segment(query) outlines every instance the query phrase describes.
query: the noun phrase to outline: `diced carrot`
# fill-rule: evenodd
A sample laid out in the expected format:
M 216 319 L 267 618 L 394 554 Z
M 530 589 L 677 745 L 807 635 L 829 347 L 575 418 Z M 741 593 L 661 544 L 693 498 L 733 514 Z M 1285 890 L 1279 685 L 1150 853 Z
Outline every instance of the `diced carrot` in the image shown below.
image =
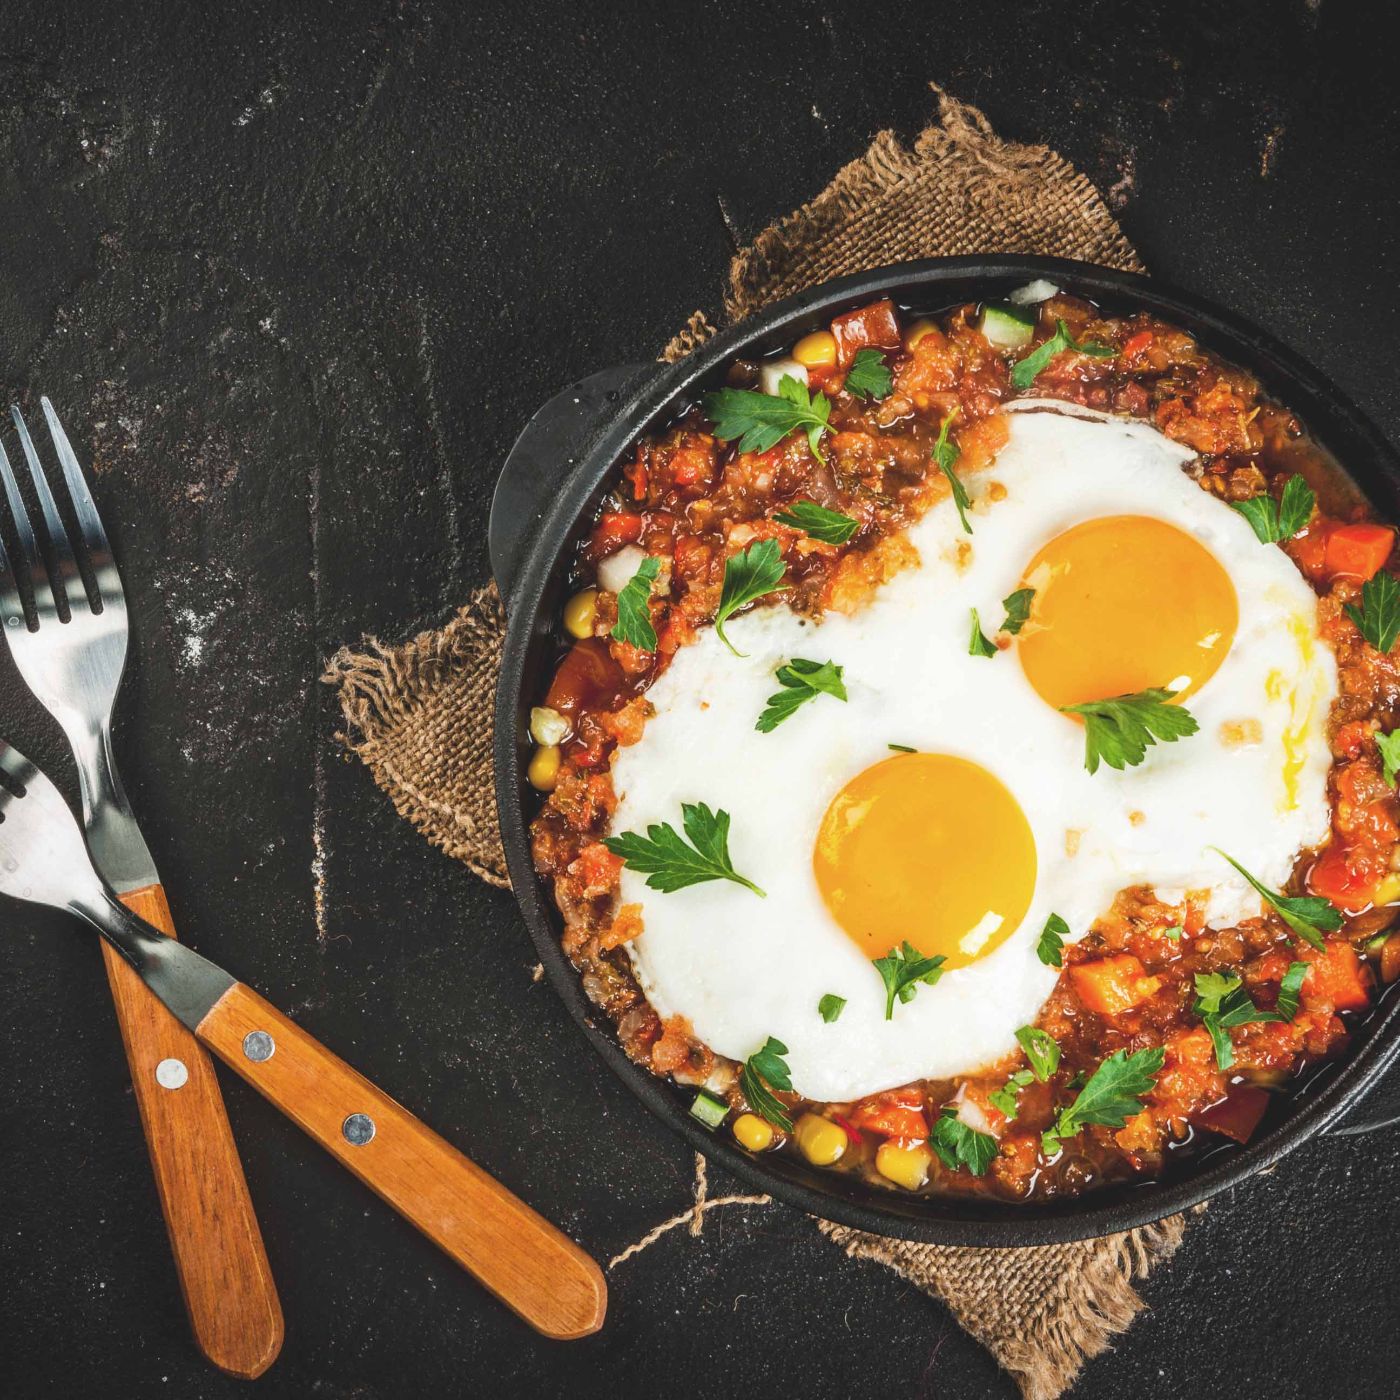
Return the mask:
M 837 316 L 831 323 L 831 330 L 837 344 L 838 365 L 843 370 L 849 367 L 858 351 L 865 348 L 895 349 L 901 346 L 901 332 L 893 303 L 886 298 Z
M 1256 1085 L 1243 1083 L 1231 1086 L 1225 1098 L 1212 1106 L 1193 1116 L 1192 1121 L 1195 1125 L 1227 1136 L 1242 1144 L 1249 1141 L 1268 1107 L 1270 1096 L 1266 1090 Z
M 1336 526 L 1327 537 L 1324 554 L 1324 567 L 1332 577 L 1347 577 L 1364 581 L 1373 578 L 1387 562 L 1394 548 L 1395 532 L 1391 527 L 1367 523 Z
M 1150 347 L 1153 341 L 1153 333 L 1148 330 L 1142 330 L 1129 337 L 1122 347 L 1122 358 L 1126 361 L 1131 360 L 1143 351 Z
M 1379 873 L 1374 868 L 1373 854 L 1369 847 L 1347 847 L 1340 838 L 1334 837 L 1331 843 L 1322 853 L 1308 872 L 1307 883 L 1312 892 L 1327 899 L 1341 910 L 1360 910 L 1370 902 Z
M 1300 956 L 1312 965 L 1302 985 L 1302 1000 L 1308 1008 L 1326 1002 L 1339 1011 L 1364 1009 L 1370 1004 L 1369 972 L 1353 947 L 1344 941 L 1329 940 L 1323 952 L 1307 949 Z
M 1112 957 L 1073 966 L 1069 969 L 1071 980 L 1081 1002 L 1089 1009 L 1106 1016 L 1113 1017 L 1132 1009 L 1155 994 L 1161 985 L 1161 978 L 1147 975 L 1140 959 L 1130 954 L 1121 954 Z

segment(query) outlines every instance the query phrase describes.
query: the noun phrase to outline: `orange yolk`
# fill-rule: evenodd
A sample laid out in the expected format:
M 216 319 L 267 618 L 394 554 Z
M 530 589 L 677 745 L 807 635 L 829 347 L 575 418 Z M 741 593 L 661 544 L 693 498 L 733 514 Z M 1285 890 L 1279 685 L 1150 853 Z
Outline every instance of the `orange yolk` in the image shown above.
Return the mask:
M 918 753 L 893 756 L 858 773 L 834 798 L 823 817 L 814 851 L 814 872 L 829 912 L 869 959 L 881 957 L 907 940 L 925 956 L 944 955 L 949 968 L 963 966 L 990 952 L 1015 931 L 1029 907 L 1036 879 L 1036 851 L 1030 827 L 1016 800 L 997 778 L 974 762 L 948 755 Z
M 1039 695 L 1055 708 L 1156 688 L 1175 690 L 1179 702 L 1198 690 L 1220 666 L 1232 644 L 1238 621 L 1237 597 L 1229 576 L 1213 554 L 1191 536 L 1165 521 L 1143 516 L 1115 516 L 1085 521 L 1048 542 L 1033 558 L 1024 575 L 1024 586 L 1036 589 L 1029 619 L 1016 643 L 1026 676 Z

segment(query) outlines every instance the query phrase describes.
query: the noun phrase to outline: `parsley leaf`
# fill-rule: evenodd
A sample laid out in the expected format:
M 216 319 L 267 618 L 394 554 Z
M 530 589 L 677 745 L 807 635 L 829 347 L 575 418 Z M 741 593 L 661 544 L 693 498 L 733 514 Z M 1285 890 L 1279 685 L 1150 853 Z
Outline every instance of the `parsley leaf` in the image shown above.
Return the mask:
M 1060 712 L 1079 715 L 1084 719 L 1086 746 L 1085 766 L 1090 775 L 1096 772 L 1101 761 L 1118 770 L 1142 763 L 1147 749 L 1160 740 L 1170 742 L 1197 733 L 1198 723 L 1185 708 L 1168 704 L 1175 692 L 1163 689 L 1149 689 L 1137 693 L 1062 707 Z
M 654 557 L 646 557 L 633 576 L 617 595 L 618 618 L 611 631 L 611 636 L 646 652 L 654 652 L 657 647 L 657 636 L 650 618 L 648 606 L 653 584 L 659 574 L 660 560 Z
M 1057 914 L 1051 913 L 1047 919 L 1039 938 L 1037 946 L 1037 956 L 1042 963 L 1060 969 L 1063 965 L 1063 940 L 1070 930 L 1066 921 Z
M 1261 543 L 1274 543 L 1293 538 L 1308 522 L 1316 502 L 1316 495 L 1301 476 L 1294 475 L 1286 484 L 1278 502 L 1266 492 L 1249 500 L 1229 502 L 1236 511 L 1247 519 Z
M 738 609 L 770 593 L 786 591 L 790 585 L 780 583 L 786 570 L 778 543 L 772 538 L 752 544 L 727 560 L 719 606 L 714 619 L 715 632 L 735 656 L 741 655 L 728 640 L 723 630 L 724 624 Z
M 786 510 L 777 513 L 774 518 L 777 522 L 794 529 L 802 530 L 809 536 L 822 542 L 838 546 L 849 541 L 861 526 L 857 520 L 840 512 L 829 509 L 807 499 L 794 503 Z
M 1231 1028 L 1248 1024 L 1285 1020 L 1284 1016 L 1276 1011 L 1261 1011 L 1254 1004 L 1237 973 L 1196 973 L 1195 978 L 1196 997 L 1193 1007 L 1211 1037 L 1219 1070 L 1228 1070 L 1234 1062 L 1233 1047 L 1227 1031 Z
M 805 430 L 812 451 L 819 461 L 826 461 L 820 449 L 821 434 L 829 428 L 830 402 L 821 392 L 812 397 L 806 385 L 792 376 L 786 375 L 780 380 L 778 395 L 772 395 L 750 390 L 724 388 L 706 394 L 706 411 L 714 424 L 715 436 L 725 442 L 737 439 L 740 452 L 764 452 L 797 430 Z
M 1020 361 L 1012 368 L 1010 376 L 1013 386 L 1020 391 L 1028 388 L 1039 374 L 1045 370 L 1055 355 L 1062 351 L 1069 350 L 1096 358 L 1112 357 L 1117 353 L 1113 348 L 1094 342 L 1076 342 L 1062 319 L 1057 319 L 1055 333 Z
M 1397 770 L 1400 770 L 1400 728 L 1388 734 L 1375 734 L 1375 741 L 1383 763 L 1383 778 L 1392 787 L 1397 786 Z
M 818 1011 L 823 1021 L 829 1024 L 835 1022 L 840 1016 L 847 1002 L 845 998 L 832 994 L 824 994 L 818 1004 Z
M 998 648 L 985 635 L 981 630 L 979 617 L 977 609 L 973 608 L 971 612 L 971 636 L 969 650 L 970 656 L 991 658 L 997 656 Z
M 784 1105 L 775 1095 L 774 1090 L 787 1092 L 792 1090 L 790 1070 L 784 1058 L 789 1051 L 783 1043 L 770 1036 L 760 1050 L 748 1057 L 740 1071 L 740 1085 L 745 1098 L 752 1110 L 784 1132 L 791 1132 L 793 1125 Z
M 1310 967 L 1308 963 L 1301 961 L 1293 961 L 1281 982 L 1276 1005 L 1279 1013 L 1287 1021 L 1292 1021 L 1297 1014 L 1302 983 Z
M 958 1118 L 956 1109 L 952 1104 L 944 1106 L 930 1133 L 929 1144 L 950 1171 L 964 1166 L 973 1176 L 983 1176 L 998 1153 L 997 1139 L 991 1135 L 971 1128 Z
M 755 727 L 760 733 L 769 733 L 804 704 L 823 692 L 843 702 L 848 699 L 842 676 L 843 668 L 830 661 L 822 662 L 794 658 L 776 671 L 776 679 L 785 688 L 769 697 Z
M 1383 570 L 1363 584 L 1360 609 L 1354 604 L 1347 604 L 1345 610 L 1368 643 L 1381 653 L 1388 653 L 1400 632 L 1400 585 L 1392 574 Z
M 1035 590 L 1031 588 L 1020 588 L 1009 595 L 1002 601 L 1006 614 L 1000 630 L 1013 635 L 1018 634 L 1028 619 Z
M 1027 1024 L 1015 1032 L 1016 1038 L 1026 1055 L 1035 1079 L 1045 1083 L 1058 1067 L 1060 1060 L 1060 1048 L 1057 1041 L 1045 1031 Z
M 968 534 L 973 533 L 967 514 L 970 502 L 966 489 L 954 469 L 960 455 L 960 449 L 957 444 L 949 439 L 949 432 L 957 411 L 956 406 L 943 421 L 932 455 L 933 460 L 949 483 L 953 500 L 959 515 L 963 530 Z
M 872 349 L 863 349 L 857 352 L 845 379 L 845 389 L 854 396 L 879 401 L 888 396 L 892 389 L 892 375 L 879 351 Z
M 1018 1091 L 1033 1082 L 1034 1076 L 1031 1071 L 1022 1069 L 1017 1071 L 1010 1076 L 1003 1087 L 988 1093 L 988 1099 L 1003 1115 L 1008 1123 L 1016 1119 L 1018 1111 Z
M 649 825 L 646 837 L 630 832 L 604 838 L 603 845 L 632 869 L 648 876 L 646 886 L 666 893 L 718 879 L 729 880 L 765 897 L 764 891 L 734 870 L 728 851 L 730 815 L 722 810 L 715 812 L 703 803 L 682 804 L 683 829 L 691 845 L 668 823 Z
M 895 997 L 903 1004 L 911 1001 L 920 984 L 932 986 L 941 978 L 943 965 L 946 960 L 945 956 L 924 957 L 906 940 L 901 947 L 892 948 L 886 956 L 874 960 L 874 965 L 879 972 L 886 988 L 885 1020 L 891 1020 Z
M 1325 948 L 1322 932 L 1337 932 L 1342 926 L 1341 915 L 1328 899 L 1316 896 L 1285 896 L 1266 887 L 1232 858 L 1217 847 L 1211 847 L 1237 871 L 1274 910 L 1286 925 L 1299 937 L 1319 951 Z
M 1159 1046 L 1131 1052 L 1120 1049 L 1099 1064 L 1071 1104 L 1059 1111 L 1053 1126 L 1042 1135 L 1042 1151 L 1051 1158 L 1059 1151 L 1062 1139 L 1075 1136 L 1090 1124 L 1118 1128 L 1143 1109 L 1143 1098 L 1152 1089 L 1164 1065 L 1165 1049 Z

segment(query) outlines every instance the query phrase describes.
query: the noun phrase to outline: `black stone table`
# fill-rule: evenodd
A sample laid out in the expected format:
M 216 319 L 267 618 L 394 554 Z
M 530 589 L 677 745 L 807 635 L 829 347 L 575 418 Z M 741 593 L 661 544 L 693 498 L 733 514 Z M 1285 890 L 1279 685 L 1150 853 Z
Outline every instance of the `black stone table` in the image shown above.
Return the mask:
M 697 305 L 714 307 L 732 248 L 816 191 L 883 126 L 912 137 L 931 111 L 930 79 L 982 107 L 1003 135 L 1050 142 L 1099 183 L 1154 272 L 1232 304 L 1304 352 L 1400 439 L 1400 105 L 1382 8 L 1331 0 L 926 4 L 635 3 L 592 6 L 351 0 L 330 4 L 8 0 L 0 24 L 0 389 L 52 395 L 80 447 L 127 571 L 136 638 L 118 745 L 180 927 L 606 1259 L 690 1200 L 692 1160 L 601 1068 L 543 984 L 511 901 L 424 845 L 336 745 L 334 698 L 316 679 L 325 655 L 368 630 L 392 639 L 444 616 L 486 572 L 485 518 L 497 464 L 525 417 L 553 389 L 595 368 L 652 354 Z M 700 1240 L 681 1230 L 616 1269 L 606 1331 L 579 1345 L 542 1344 L 243 1085 L 226 1076 L 226 1094 L 287 1313 L 287 1347 L 258 1392 L 288 1400 L 447 1396 L 1014 1396 L 1014 1387 L 940 1309 L 878 1267 L 849 1262 L 785 1207 L 712 1211 Z M 0 1161 L 0 1392 L 9 1397 L 236 1397 L 241 1389 L 204 1365 L 188 1337 L 97 952 L 58 920 L 4 908 L 0 1061 L 7 1083 Z M 1399 1130 L 1320 1141 L 1213 1205 L 1145 1290 L 1153 1310 L 1087 1372 L 1075 1396 L 1390 1396 L 1400 1392 Z M 0 717 L 8 737 L 56 768 L 63 752 L 0 656 Z

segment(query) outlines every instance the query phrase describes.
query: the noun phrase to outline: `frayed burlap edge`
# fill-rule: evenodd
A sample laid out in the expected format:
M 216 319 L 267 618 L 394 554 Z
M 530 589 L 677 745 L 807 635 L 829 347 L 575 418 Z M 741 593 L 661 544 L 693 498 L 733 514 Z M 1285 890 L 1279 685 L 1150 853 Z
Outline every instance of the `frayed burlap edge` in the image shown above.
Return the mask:
M 815 199 L 761 234 L 731 264 L 725 313 L 733 321 L 806 286 L 851 272 L 918 257 L 1005 252 L 1066 256 L 1138 272 L 1142 265 L 1093 185 L 1049 147 L 1002 142 L 982 114 L 935 89 L 940 115 L 909 150 L 885 131 Z M 439 847 L 495 886 L 508 885 L 493 795 L 491 755 L 493 697 L 505 627 L 499 597 L 488 585 L 439 632 L 423 632 L 402 647 L 385 647 L 372 638 L 333 657 L 323 678 L 338 689 L 346 724 L 342 739 L 367 765 L 398 811 Z M 1182 1216 L 1104 1239 L 1026 1250 L 959 1250 L 892 1240 L 818 1220 L 819 1227 L 852 1257 L 882 1263 L 947 1305 L 956 1320 L 1016 1378 L 1027 1400 L 1054 1400 L 1144 1305 L 1133 1284 L 1174 1251 L 1185 1229 Z M 680 359 L 715 334 L 711 321 L 698 310 L 661 353 L 667 363 Z M 671 1231 L 665 1221 L 642 1238 L 650 1243 Z
M 449 623 L 438 631 L 423 631 L 406 644 L 391 648 L 368 636 L 359 651 L 344 646 L 328 662 L 321 680 L 337 688 L 346 729 L 336 737 L 368 766 L 376 783 L 389 795 L 396 810 L 433 843 L 493 886 L 509 888 L 492 778 L 492 710 L 507 623 L 494 582 L 476 590 Z M 402 743 L 403 729 L 411 723 L 416 734 L 413 744 Z
M 819 1228 L 852 1258 L 877 1260 L 945 1304 L 961 1327 L 983 1345 L 1016 1380 L 1026 1400 L 1055 1400 L 1073 1383 L 1086 1361 L 1102 1353 L 1146 1305 L 1132 1284 L 1175 1253 L 1185 1233 L 1185 1217 L 1178 1214 L 1153 1225 L 1091 1241 L 1021 1250 L 953 1248 L 892 1240 L 818 1220 Z

